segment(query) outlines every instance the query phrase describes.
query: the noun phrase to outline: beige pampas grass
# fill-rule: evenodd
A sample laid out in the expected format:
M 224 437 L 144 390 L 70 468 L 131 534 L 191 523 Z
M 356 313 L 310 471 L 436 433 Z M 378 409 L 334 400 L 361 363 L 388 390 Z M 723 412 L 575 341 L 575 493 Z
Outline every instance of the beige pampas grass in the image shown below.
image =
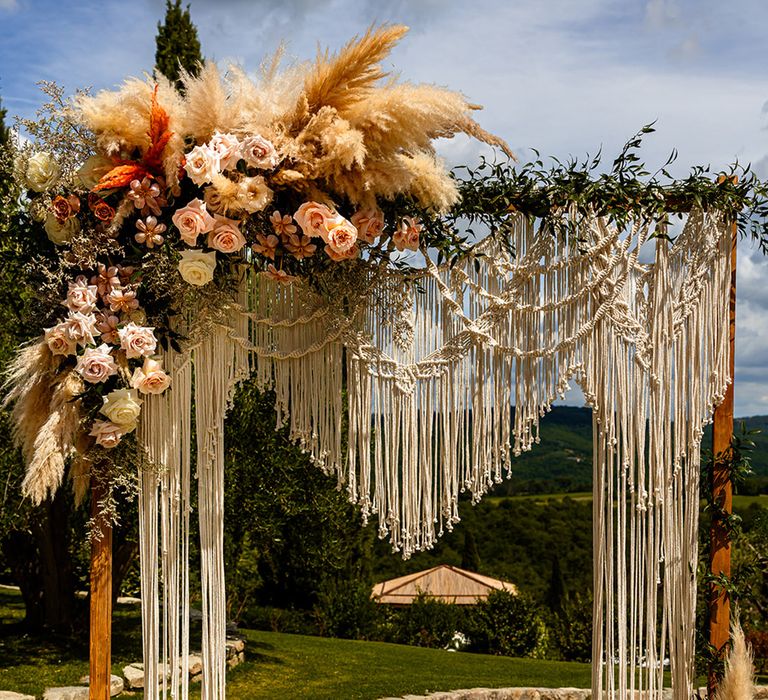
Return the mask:
M 38 504 L 58 489 L 64 477 L 66 461 L 73 452 L 80 421 L 79 406 L 75 398 L 83 389 L 80 377 L 71 370 L 60 373 L 56 373 L 56 361 L 43 341 L 22 348 L 11 364 L 6 376 L 4 405 L 13 402 L 14 441 L 21 447 L 27 468 L 22 485 L 23 493 Z
M 731 647 L 725 660 L 725 672 L 722 680 L 714 695 L 714 700 L 751 700 L 755 694 L 753 660 L 752 650 L 747 643 L 740 623 L 736 621 L 732 628 Z

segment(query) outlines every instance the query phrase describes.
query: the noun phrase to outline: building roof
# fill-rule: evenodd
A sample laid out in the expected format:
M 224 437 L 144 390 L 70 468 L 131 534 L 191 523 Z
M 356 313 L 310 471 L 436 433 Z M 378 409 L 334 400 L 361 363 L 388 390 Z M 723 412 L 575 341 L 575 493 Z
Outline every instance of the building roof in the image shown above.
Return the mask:
M 493 590 L 506 590 L 516 595 L 517 589 L 514 584 L 444 564 L 429 569 L 375 584 L 372 593 L 372 598 L 379 603 L 410 605 L 421 592 L 444 602 L 459 604 L 475 604 L 480 600 L 485 600 Z

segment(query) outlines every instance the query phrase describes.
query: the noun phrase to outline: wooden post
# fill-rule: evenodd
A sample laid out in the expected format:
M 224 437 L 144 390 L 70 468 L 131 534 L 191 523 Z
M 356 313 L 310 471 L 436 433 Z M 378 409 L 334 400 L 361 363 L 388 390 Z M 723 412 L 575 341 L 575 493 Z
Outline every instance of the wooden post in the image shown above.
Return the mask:
M 726 514 L 732 513 L 732 486 L 728 461 L 719 458 L 729 453 L 733 431 L 735 378 L 728 387 L 723 401 L 714 411 L 713 444 L 714 465 L 712 475 L 712 494 L 714 503 L 721 505 Z M 710 591 L 710 625 L 709 641 L 720 657 L 730 638 L 730 601 L 728 593 L 713 582 Z M 714 512 L 710 533 L 710 570 L 712 574 L 731 577 L 731 545 L 727 527 Z M 736 288 L 737 227 L 734 222 L 732 230 L 732 245 L 731 258 L 732 264 L 729 312 L 730 339 L 729 344 L 729 361 L 731 377 L 734 378 Z M 717 681 L 714 665 L 710 664 L 708 676 L 708 694 L 712 697 Z
M 97 536 L 93 536 L 91 549 L 90 588 L 90 673 L 89 696 L 90 700 L 110 700 L 111 664 L 112 575 L 112 525 L 100 512 L 99 502 L 106 495 L 104 486 L 92 478 L 91 487 L 92 493 L 91 512 Z

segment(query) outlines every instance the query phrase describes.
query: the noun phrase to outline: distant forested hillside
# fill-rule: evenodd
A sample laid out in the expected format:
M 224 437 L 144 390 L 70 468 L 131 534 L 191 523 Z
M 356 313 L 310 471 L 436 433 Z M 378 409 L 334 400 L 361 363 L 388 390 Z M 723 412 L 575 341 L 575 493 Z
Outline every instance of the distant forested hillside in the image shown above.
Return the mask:
M 590 409 L 564 406 L 557 406 L 541 421 L 541 443 L 515 460 L 512 469 L 512 479 L 494 488 L 494 495 L 514 495 L 524 493 L 538 493 L 581 492 L 591 490 L 592 476 L 592 418 Z M 768 493 L 768 415 L 736 419 L 735 431 L 739 433 L 741 421 L 745 423 L 747 430 L 757 429 L 762 431 L 750 437 L 757 445 L 751 456 L 755 475 L 741 490 L 745 493 Z M 708 427 L 704 440 L 704 449 L 711 449 L 711 427 Z

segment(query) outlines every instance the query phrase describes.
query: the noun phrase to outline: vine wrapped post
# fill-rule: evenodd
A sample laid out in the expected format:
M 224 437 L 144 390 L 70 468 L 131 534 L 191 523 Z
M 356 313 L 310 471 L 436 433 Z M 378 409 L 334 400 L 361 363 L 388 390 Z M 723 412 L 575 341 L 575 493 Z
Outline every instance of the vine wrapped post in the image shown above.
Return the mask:
M 106 486 L 93 479 L 91 498 L 91 510 L 94 526 L 91 548 L 90 581 L 90 671 L 89 696 L 90 700 L 108 700 L 110 696 L 111 674 L 111 628 L 112 606 L 112 526 L 108 518 L 101 510 L 100 503 L 105 495 Z
M 710 532 L 710 571 L 713 577 L 731 577 L 731 542 L 726 518 L 732 513 L 732 487 L 729 454 L 733 432 L 734 406 L 734 390 L 736 289 L 737 225 L 732 225 L 731 282 L 729 305 L 729 367 L 732 380 L 727 389 L 724 400 L 714 411 L 713 439 L 712 498 L 717 507 L 713 514 Z M 710 589 L 710 613 L 709 642 L 720 659 L 730 637 L 730 598 L 727 589 L 714 580 Z M 708 675 L 708 692 L 711 698 L 718 681 L 715 660 L 710 663 Z

